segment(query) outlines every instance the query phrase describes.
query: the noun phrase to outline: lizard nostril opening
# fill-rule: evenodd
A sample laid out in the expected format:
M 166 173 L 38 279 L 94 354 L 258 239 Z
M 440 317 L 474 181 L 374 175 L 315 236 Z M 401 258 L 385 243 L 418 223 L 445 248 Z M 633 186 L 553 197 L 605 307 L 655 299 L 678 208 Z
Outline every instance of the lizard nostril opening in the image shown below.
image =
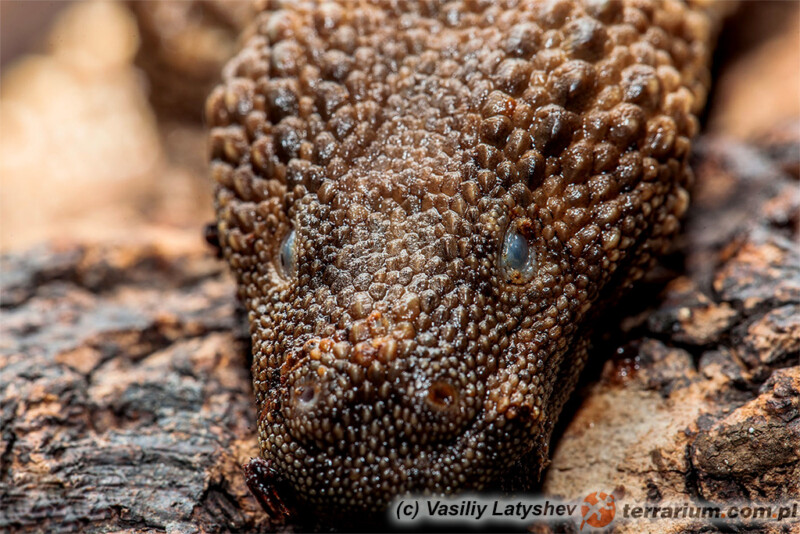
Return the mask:
M 294 389 L 294 395 L 296 400 L 301 404 L 306 405 L 310 404 L 314 401 L 315 397 L 315 390 L 313 387 L 305 386 L 300 386 Z
M 439 381 L 431 385 L 428 390 L 427 401 L 430 406 L 437 410 L 447 410 L 457 404 L 458 398 L 458 394 L 455 388 L 449 382 Z

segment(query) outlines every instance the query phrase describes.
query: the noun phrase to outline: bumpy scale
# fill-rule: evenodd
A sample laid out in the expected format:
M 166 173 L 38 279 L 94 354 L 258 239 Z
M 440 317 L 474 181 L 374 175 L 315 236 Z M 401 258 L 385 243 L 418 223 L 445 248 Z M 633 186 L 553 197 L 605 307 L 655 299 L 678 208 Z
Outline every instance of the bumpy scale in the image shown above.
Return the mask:
M 249 314 L 259 439 L 265 460 L 296 501 L 324 516 L 383 509 L 396 494 L 476 491 L 495 485 L 524 488 L 546 464 L 550 432 L 587 356 L 586 334 L 593 312 L 642 274 L 675 234 L 688 203 L 690 138 L 699 130 L 696 115 L 706 99 L 711 17 L 681 1 L 620 0 L 399 2 L 379 0 L 368 2 L 266 2 L 241 52 L 230 62 L 207 104 L 219 237 Z

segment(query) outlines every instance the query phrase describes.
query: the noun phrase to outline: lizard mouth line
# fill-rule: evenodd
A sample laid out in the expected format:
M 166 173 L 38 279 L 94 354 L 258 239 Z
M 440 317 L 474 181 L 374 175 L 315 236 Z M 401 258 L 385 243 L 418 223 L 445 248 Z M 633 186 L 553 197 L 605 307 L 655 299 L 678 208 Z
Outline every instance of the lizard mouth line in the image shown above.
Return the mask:
M 461 453 L 467 449 L 471 440 L 481 434 L 482 411 L 460 434 L 444 440 L 431 443 L 416 453 L 412 452 L 391 462 L 392 469 L 400 470 L 404 469 L 406 464 L 403 460 L 410 461 L 409 472 L 411 480 L 409 487 L 405 488 L 406 492 L 421 491 L 429 487 L 426 478 L 437 472 L 441 472 L 443 482 L 447 477 L 448 470 L 445 465 L 445 458 L 457 456 L 462 457 Z M 296 454 L 303 454 L 316 459 L 313 465 L 323 467 L 328 459 L 328 455 L 317 444 L 297 439 L 288 431 L 288 436 L 296 445 Z M 360 467 L 354 467 L 353 471 L 366 473 L 378 468 L 383 458 L 375 458 L 373 462 L 367 463 Z M 370 488 L 360 488 L 366 492 Z
M 476 429 L 485 418 L 484 410 L 479 410 L 471 419 L 465 423 L 464 427 L 456 434 L 420 444 L 420 453 L 427 451 L 436 451 L 457 446 L 458 442 L 467 434 Z M 316 443 L 317 440 L 297 436 L 291 428 L 288 428 L 286 432 L 293 442 L 305 449 L 305 451 L 314 454 L 325 454 L 323 447 Z M 416 445 L 408 440 L 407 436 L 403 436 L 403 439 L 398 439 L 398 446 L 402 445 L 410 448 Z M 347 449 L 341 449 L 337 447 L 337 451 L 345 453 Z M 404 456 L 409 456 L 414 453 L 410 451 Z

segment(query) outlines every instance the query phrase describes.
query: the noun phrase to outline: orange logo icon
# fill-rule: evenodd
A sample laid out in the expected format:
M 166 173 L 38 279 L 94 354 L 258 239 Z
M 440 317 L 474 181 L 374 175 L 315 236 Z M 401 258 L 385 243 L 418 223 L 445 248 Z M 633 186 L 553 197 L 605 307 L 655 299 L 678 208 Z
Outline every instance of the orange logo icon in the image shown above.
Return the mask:
M 583 520 L 580 527 L 581 531 L 586 523 L 592 527 L 599 528 L 607 526 L 614 518 L 616 509 L 614 496 L 603 492 L 593 492 L 586 497 L 581 507 L 581 512 Z

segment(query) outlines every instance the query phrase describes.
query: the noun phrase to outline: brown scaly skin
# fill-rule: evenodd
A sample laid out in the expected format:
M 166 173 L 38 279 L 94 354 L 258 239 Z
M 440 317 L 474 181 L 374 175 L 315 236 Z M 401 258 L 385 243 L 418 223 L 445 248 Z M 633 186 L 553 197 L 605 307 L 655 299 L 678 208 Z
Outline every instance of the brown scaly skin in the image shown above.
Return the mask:
M 587 356 L 586 330 L 593 314 L 643 273 L 676 232 L 688 202 L 690 142 L 706 95 L 711 18 L 679 1 L 623 0 L 396 2 L 387 1 L 347 3 L 267 2 L 256 21 L 254 34 L 231 64 L 206 104 L 220 241 L 249 313 L 260 445 L 277 484 L 291 487 L 292 499 L 323 517 L 382 511 L 396 494 L 477 491 L 494 485 L 521 488 L 537 477 L 545 464 L 551 430 Z M 503 246 L 508 233 L 522 235 L 530 248 L 528 271 L 510 267 Z M 296 268 L 281 266 L 282 242 L 294 228 Z M 251 485 L 264 494 L 269 476 Z

